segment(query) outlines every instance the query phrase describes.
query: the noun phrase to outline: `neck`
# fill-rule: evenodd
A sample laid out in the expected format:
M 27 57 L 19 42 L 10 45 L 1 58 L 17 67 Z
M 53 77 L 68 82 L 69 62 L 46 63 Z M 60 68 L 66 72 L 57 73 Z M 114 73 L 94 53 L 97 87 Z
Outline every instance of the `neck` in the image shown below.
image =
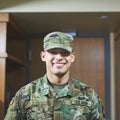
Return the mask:
M 68 82 L 69 78 L 69 70 L 65 75 L 61 76 L 48 73 L 47 72 L 47 77 L 50 82 L 56 84 L 64 84 Z

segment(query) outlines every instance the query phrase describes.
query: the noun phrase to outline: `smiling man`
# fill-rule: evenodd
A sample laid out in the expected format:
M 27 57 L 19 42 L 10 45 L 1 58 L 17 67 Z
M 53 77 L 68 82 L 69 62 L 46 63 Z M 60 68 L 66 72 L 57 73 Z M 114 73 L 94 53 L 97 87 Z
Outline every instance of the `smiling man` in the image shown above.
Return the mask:
M 8 111 L 6 115 L 5 120 L 105 120 L 105 116 L 103 108 L 99 97 L 93 89 L 82 83 L 78 80 L 75 79 L 70 76 L 70 69 L 71 65 L 75 60 L 75 56 L 73 50 L 73 38 L 71 35 L 61 32 L 52 32 L 45 36 L 43 44 L 44 44 L 44 51 L 42 51 L 40 55 L 43 62 L 45 62 L 46 66 L 46 74 L 42 77 L 37 79 L 25 86 L 20 89 L 12 100 L 9 106 Z

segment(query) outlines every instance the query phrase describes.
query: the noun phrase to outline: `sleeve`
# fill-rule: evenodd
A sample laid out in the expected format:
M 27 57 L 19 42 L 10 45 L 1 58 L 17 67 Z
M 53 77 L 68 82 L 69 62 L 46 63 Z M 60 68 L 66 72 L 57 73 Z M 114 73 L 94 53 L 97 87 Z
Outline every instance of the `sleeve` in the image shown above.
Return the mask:
M 6 116 L 5 116 L 4 120 L 23 120 L 23 116 L 20 108 L 20 104 L 19 99 L 20 95 L 18 94 L 16 94 L 15 97 L 13 97 L 9 105 Z M 24 118 L 24 120 L 25 120 L 25 119 Z
M 91 120 L 106 120 L 105 115 L 105 111 L 99 97 L 96 93 L 94 93 L 92 103 L 92 111 Z

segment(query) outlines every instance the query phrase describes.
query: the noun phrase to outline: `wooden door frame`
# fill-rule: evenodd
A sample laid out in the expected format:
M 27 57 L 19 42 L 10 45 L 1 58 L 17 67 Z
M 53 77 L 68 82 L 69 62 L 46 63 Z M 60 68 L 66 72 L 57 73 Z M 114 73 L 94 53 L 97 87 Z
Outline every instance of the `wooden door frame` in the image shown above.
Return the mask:
M 101 37 L 105 38 L 105 42 L 104 40 L 105 44 L 104 43 L 105 51 L 105 57 L 104 55 L 105 59 L 105 97 L 106 95 L 105 99 L 106 98 L 105 102 L 106 106 L 105 104 L 106 112 L 106 118 L 107 120 L 111 120 L 111 91 L 110 87 L 111 89 L 110 85 L 111 87 L 110 80 L 111 80 L 110 75 L 110 40 L 109 33 L 79 33 L 78 32 L 77 37 L 82 37 L 82 38 L 86 37 L 84 38 L 89 37 L 87 38 L 92 37 Z

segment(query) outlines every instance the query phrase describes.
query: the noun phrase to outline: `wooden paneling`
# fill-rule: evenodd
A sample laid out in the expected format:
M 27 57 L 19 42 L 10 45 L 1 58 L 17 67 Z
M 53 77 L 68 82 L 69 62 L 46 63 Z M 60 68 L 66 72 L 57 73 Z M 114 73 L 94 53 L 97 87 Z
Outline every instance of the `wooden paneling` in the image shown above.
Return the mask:
M 6 60 L 4 58 L 0 58 L 0 120 L 3 120 L 4 110 L 4 105 L 5 97 L 4 99 L 5 95 L 5 72 Z
M 98 94 L 99 95 L 104 106 L 105 106 L 105 74 L 104 55 L 104 38 L 76 38 L 74 41 L 74 50 L 76 57 L 75 63 L 72 66 L 71 72 L 72 76 L 73 76 L 78 79 L 82 82 L 85 83 L 95 89 Z
M 25 84 L 25 40 L 21 39 L 19 39 L 19 35 L 18 37 L 15 38 L 15 37 L 12 39 L 9 38 L 7 42 L 7 51 L 8 55 L 6 65 L 6 79 L 7 85 L 8 83 L 10 87 L 11 86 L 13 94 L 15 94 L 20 88 L 21 87 Z
M 14 33 L 12 29 L 10 28 L 13 26 L 9 26 L 9 30 L 8 28 L 8 21 L 10 24 L 9 18 L 9 14 L 0 14 L 0 120 L 3 120 L 4 115 L 6 112 L 7 107 L 9 103 L 8 104 L 8 99 L 10 102 L 11 98 L 9 97 L 10 95 L 10 93 L 15 93 L 20 87 L 24 85 L 25 73 L 24 67 L 25 49 L 25 41 L 21 38 L 21 34 L 17 34 L 20 32 L 15 29 L 14 31 L 15 31 Z M 8 87 L 9 86 L 13 89 L 8 89 Z M 12 36 L 9 35 L 12 34 Z
M 24 65 L 25 53 L 25 41 L 22 39 L 26 37 L 21 37 L 20 31 L 15 27 L 14 32 L 11 25 L 8 26 L 8 22 L 10 23 L 9 18 L 9 14 L 0 14 L 0 120 L 3 120 L 4 115 L 6 111 L 6 109 L 9 103 L 5 102 L 11 99 L 10 98 L 9 96 L 11 92 L 14 93 L 22 86 L 24 85 L 25 73 Z M 6 90 L 8 83 L 10 87 L 11 85 L 12 91 L 11 89 L 7 89 Z M 15 23 L 14 20 L 13 23 Z
M 5 13 L 3 14 L 2 12 L 0 15 L 0 22 L 8 22 L 9 20 L 9 14 Z
M 7 56 L 6 51 L 6 23 L 4 22 L 0 22 L 0 120 L 3 120 L 4 108 L 4 103 L 5 97 L 4 99 L 5 95 L 5 75 L 6 61 L 6 54 Z

